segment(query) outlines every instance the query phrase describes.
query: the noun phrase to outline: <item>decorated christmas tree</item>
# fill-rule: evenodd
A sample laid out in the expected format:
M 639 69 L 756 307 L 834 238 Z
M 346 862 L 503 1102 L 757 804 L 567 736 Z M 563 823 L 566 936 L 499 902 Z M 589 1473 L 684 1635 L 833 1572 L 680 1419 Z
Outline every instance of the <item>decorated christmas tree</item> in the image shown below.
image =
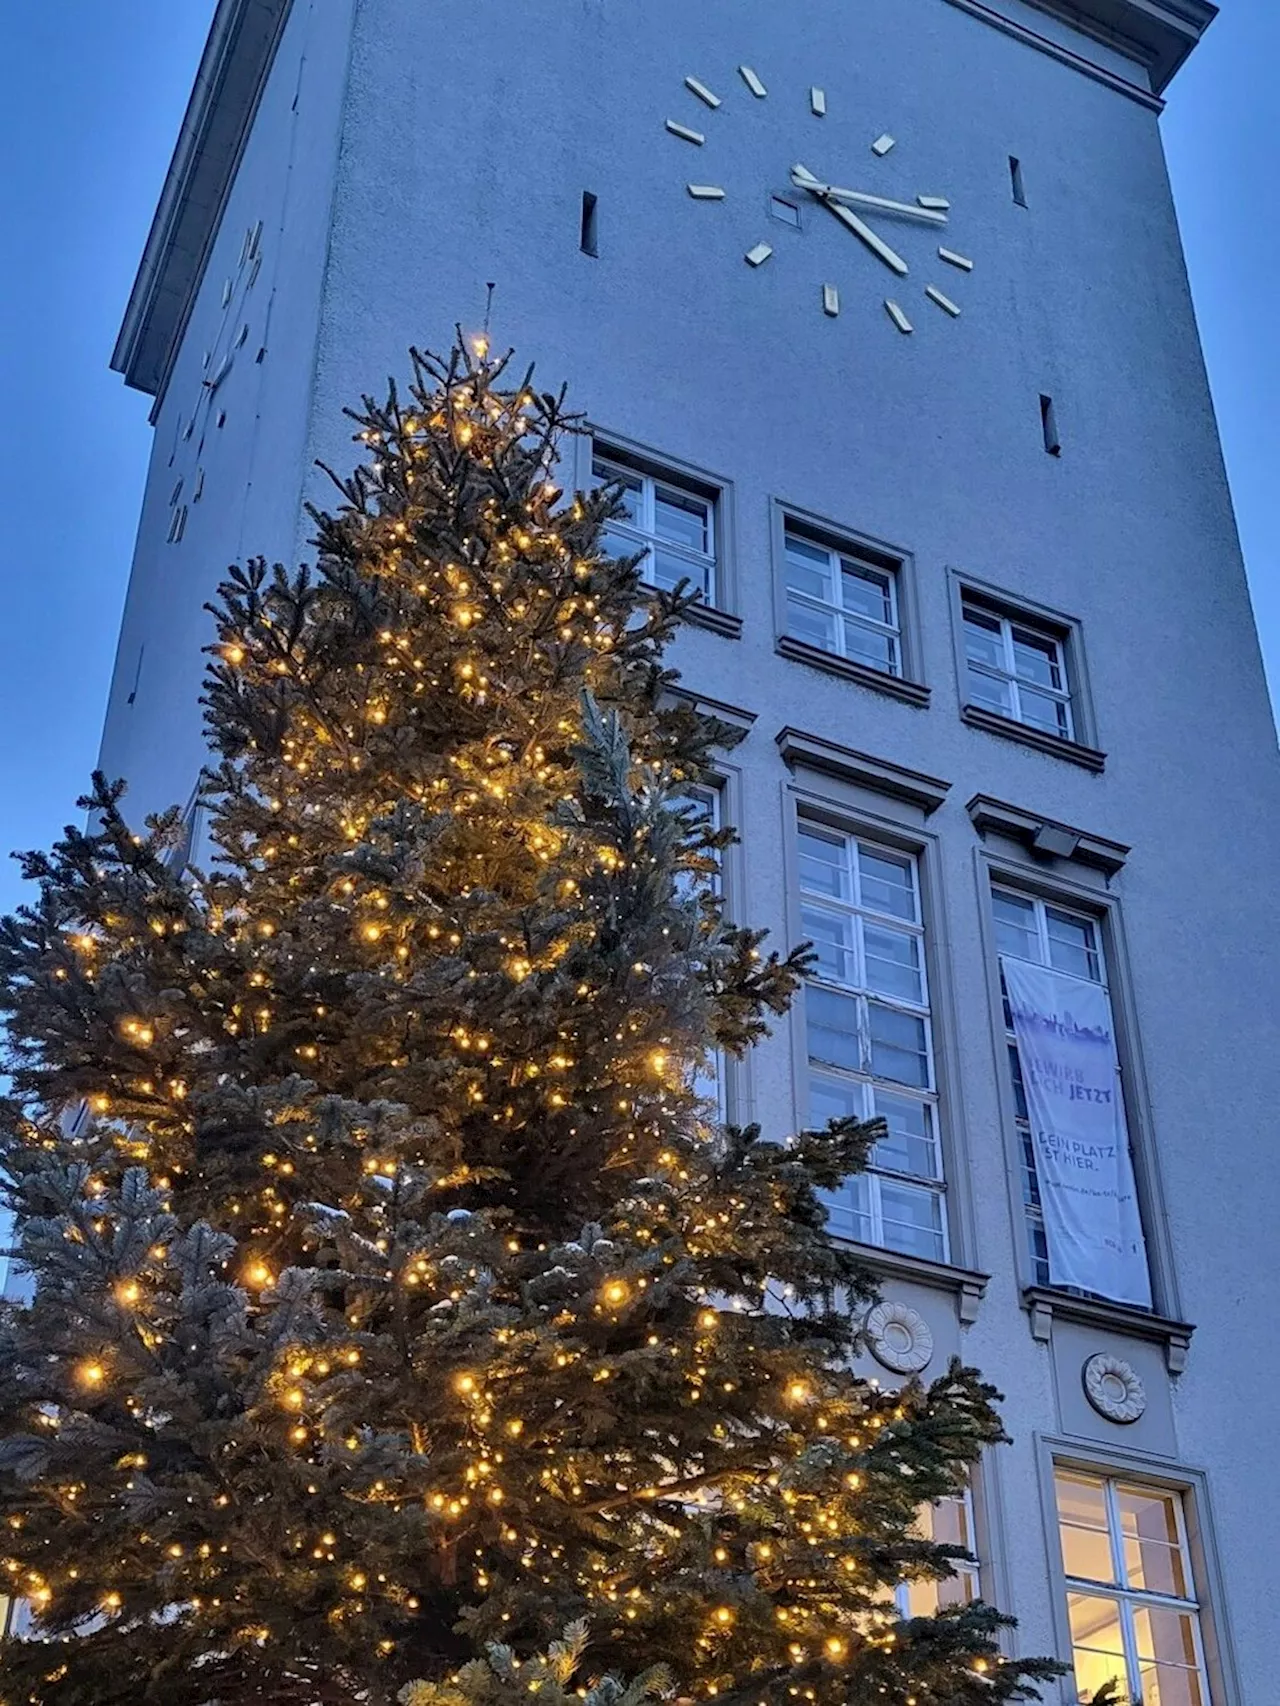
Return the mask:
M 662 657 L 688 598 L 646 588 L 642 562 L 610 556 L 602 538 L 619 496 L 561 492 L 557 461 L 576 424 L 557 397 L 461 339 L 445 361 L 415 354 L 411 387 L 354 415 L 364 458 L 334 514 L 317 513 L 315 571 L 232 569 L 216 603 L 206 688 L 208 873 L 187 864 L 178 812 L 132 827 L 117 786 L 95 779 L 88 827 L 24 862 L 40 896 L 0 934 L 0 996 L 11 1034 L 0 1147 L 26 1296 L 0 1319 L 0 1562 L 28 1626 L 0 1649 L 0 1700 L 43 1704 L 493 1706 L 528 1695 L 635 1706 L 654 1696 L 830 1706 L 962 1706 L 1026 1698 L 1056 1666 L 1006 1657 L 1003 1619 L 981 1604 L 903 1620 L 894 1585 L 949 1578 L 956 1552 L 919 1537 L 918 1508 L 960 1491 L 979 1453 L 1002 1437 L 990 1388 L 958 1365 L 931 1386 L 885 1391 L 852 1372 L 869 1280 L 825 1234 L 820 1194 L 863 1165 L 875 1130 L 849 1123 L 794 1137 L 722 1126 L 701 1091 L 712 1055 L 747 1051 L 788 1003 L 805 966 L 726 920 L 714 873 L 722 844 L 690 796 L 729 731 L 676 694 Z

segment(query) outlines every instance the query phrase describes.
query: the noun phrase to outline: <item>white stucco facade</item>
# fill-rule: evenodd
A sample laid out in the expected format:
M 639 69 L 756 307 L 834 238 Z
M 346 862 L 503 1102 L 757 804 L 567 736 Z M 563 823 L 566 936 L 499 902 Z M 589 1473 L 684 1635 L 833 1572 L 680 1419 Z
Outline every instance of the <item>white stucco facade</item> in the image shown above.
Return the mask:
M 984 1592 L 1019 1618 L 1022 1650 L 1070 1652 L 1052 1462 L 1179 1492 L 1202 1620 L 1205 1703 L 1264 1706 L 1276 1696 L 1270 1627 L 1280 1502 L 1271 1413 L 1280 1391 L 1274 1355 L 1280 982 L 1280 764 L 1160 142 L 1158 94 L 1213 13 L 1199 0 L 708 0 L 224 0 L 116 359 L 130 381 L 156 393 L 156 438 L 101 757 L 141 813 L 188 797 L 202 759 L 198 701 L 208 597 L 231 559 L 306 556 L 305 500 L 326 501 L 315 458 L 345 468 L 354 454 L 341 408 L 404 370 L 407 344 L 446 345 L 457 319 L 474 332 L 494 282 L 493 335 L 570 392 L 610 449 L 715 505 L 717 612 L 677 642 L 684 685 L 750 730 L 725 767 L 724 809 L 743 835 L 727 872 L 734 911 L 785 944 L 802 939 L 796 825 L 807 820 L 914 860 L 929 986 L 946 1260 L 886 1253 L 885 1286 L 929 1324 L 935 1373 L 956 1350 L 1001 1386 L 1013 1441 L 984 1472 L 976 1500 Z M 1005 892 L 1089 921 L 1106 966 L 1155 1301 L 1149 1313 L 1054 1290 L 1031 1260 L 999 981 L 992 876 Z M 883 568 L 894 583 L 899 674 L 886 680 L 786 643 L 787 523 Z M 964 588 L 987 611 L 1055 639 L 1070 681 L 1071 740 L 976 710 L 965 657 Z M 732 1111 L 779 1135 L 809 1117 L 803 1011 L 732 1075 Z M 901 278 L 789 178 L 796 161 L 868 194 L 948 201 L 945 229 L 896 214 L 867 220 L 910 269 Z M 1109 1421 L 1086 1397 L 1084 1365 L 1099 1354 L 1130 1365 L 1146 1391 L 1140 1419 Z M 583 252 L 583 194 L 595 197 L 594 255 Z M 775 215 L 774 196 L 799 206 L 799 229 Z M 715 110 L 684 85 L 691 75 L 721 99 Z M 723 187 L 723 201 L 690 196 L 689 183 Z M 924 294 L 930 284 L 961 308 L 957 318 Z

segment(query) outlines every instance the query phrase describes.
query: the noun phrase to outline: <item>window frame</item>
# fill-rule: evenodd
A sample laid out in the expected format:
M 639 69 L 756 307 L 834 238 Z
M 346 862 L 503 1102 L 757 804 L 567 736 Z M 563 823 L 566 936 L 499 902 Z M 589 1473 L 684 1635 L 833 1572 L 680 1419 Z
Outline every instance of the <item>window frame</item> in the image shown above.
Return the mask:
M 1011 1061 L 1017 1044 L 1012 1028 L 1005 1022 L 1004 1009 L 1006 1005 L 1002 976 L 997 962 L 997 974 L 1000 983 L 1002 1033 L 1006 1044 L 1005 1067 L 1014 1106 L 1014 1118 L 1019 1140 L 1024 1240 L 1024 1254 L 1030 1262 L 1034 1285 L 1042 1289 L 1060 1291 L 1048 1278 L 1048 1259 L 1030 1247 L 1036 1227 L 1043 1238 L 1044 1222 L 1039 1193 L 1039 1182 L 1029 1124 L 1020 1114 Z M 1098 960 L 1099 977 L 1082 981 L 1096 982 L 1111 997 L 1106 947 L 1099 917 L 1080 906 L 1071 906 L 993 877 L 991 884 L 991 905 L 999 958 L 999 925 L 995 917 L 995 902 L 998 892 L 1027 903 L 1034 909 L 1036 938 L 1046 957 L 1030 963 L 1052 968 L 1047 914 L 1050 909 L 1088 924 L 1093 934 L 1093 945 L 1087 951 Z M 1124 1062 L 1119 1061 L 1121 1088 L 1128 1127 L 1128 1113 Z
M 1072 676 L 1069 666 L 1067 640 L 1061 631 L 1024 617 L 1011 615 L 980 600 L 962 587 L 961 598 L 961 620 L 966 629 L 975 615 L 997 624 L 1002 660 L 1000 667 L 981 665 L 969 656 L 966 644 L 966 686 L 971 694 L 973 676 L 989 677 L 1006 685 L 1014 712 L 1010 719 L 1025 727 L 1041 728 L 1022 712 L 1022 695 L 1024 687 L 1058 704 L 1065 717 L 1065 730 L 1056 730 L 1057 738 L 1075 742 Z M 1057 670 L 1065 686 L 1059 688 L 1027 681 L 1018 671 L 1016 647 L 1019 629 L 1051 649 L 1051 667 Z M 996 715 L 1006 714 L 988 706 L 984 708 Z M 1055 735 L 1055 730 L 1041 729 L 1044 734 Z
M 646 485 L 646 504 L 650 504 L 649 490 L 666 485 L 678 496 L 691 497 L 708 504 L 712 549 L 708 574 L 708 589 L 686 613 L 687 620 L 733 639 L 741 633 L 735 563 L 735 522 L 732 481 L 664 452 L 656 451 L 593 423 L 581 438 L 576 469 L 578 487 L 587 491 L 604 483 L 593 472 L 598 459 Z M 649 548 L 654 537 L 626 522 L 608 524 L 635 539 L 637 551 Z M 687 554 L 677 545 L 675 555 L 683 560 Z
M 736 831 L 737 839 L 721 851 L 718 882 L 724 901 L 726 918 L 733 919 L 745 893 L 743 858 L 745 839 L 742 828 L 742 774 L 738 766 L 717 761 L 710 769 L 686 784 L 687 792 L 705 791 L 715 796 L 717 827 L 729 826 Z M 723 1123 L 750 1124 L 753 1117 L 749 1055 L 738 1058 L 718 1050 L 720 1068 L 717 1087 L 718 1114 Z
M 1006 1175 L 1014 1236 L 1016 1272 L 1024 1295 L 1038 1293 L 1104 1316 L 1118 1315 L 1156 1324 L 1181 1317 L 1167 1212 L 1153 1137 L 1152 1105 L 1131 983 L 1121 903 L 1100 874 L 1091 883 L 1055 870 L 1050 878 L 1019 846 L 1014 857 L 981 846 L 974 851 L 980 925 L 986 963 L 990 1025 L 1001 1127 L 1005 1135 Z M 1091 917 L 1095 921 L 1105 962 L 1131 1155 L 1146 1246 L 1153 1305 L 1151 1314 L 1122 1304 L 1039 1285 L 1029 1259 L 1022 1195 L 1022 1150 L 1007 1054 L 996 927 L 992 899 L 993 887 L 1006 888 Z
M 1088 677 L 1082 626 L 1078 618 L 983 580 L 953 566 L 948 569 L 957 689 L 961 720 L 973 728 L 1024 743 L 1099 773 L 1105 768 L 1106 754 L 1100 750 L 1093 698 Z M 1018 624 L 1057 644 L 1067 688 L 1066 695 L 1071 735 L 1059 735 L 972 701 L 969 692 L 969 661 L 966 647 L 965 600 L 1006 626 Z
M 921 642 L 913 556 L 904 549 L 780 499 L 772 501 L 773 576 L 775 617 L 775 648 L 781 656 L 827 671 L 921 708 L 928 705 L 932 692 L 923 679 Z M 790 533 L 814 547 L 848 559 L 889 577 L 897 624 L 898 673 L 892 673 L 840 652 L 818 646 L 790 632 L 786 544 Z M 820 605 L 842 623 L 846 619 L 843 604 Z M 891 631 L 890 625 L 858 620 L 860 625 L 876 631 Z
M 934 1508 L 939 1504 L 953 1501 L 961 1505 L 964 1511 L 972 1562 L 953 1561 L 957 1578 L 967 1583 L 970 1590 L 968 1597 L 960 1603 L 967 1605 L 984 1597 L 982 1577 L 984 1567 L 978 1529 L 977 1500 L 971 1478 L 970 1483 L 961 1494 L 947 1496 L 942 1500 L 932 1501 L 922 1508 Z M 914 1583 L 901 1582 L 894 1588 L 893 1593 L 899 1616 L 905 1621 L 916 1615 L 931 1615 L 926 1612 L 912 1612 L 909 1596 Z
M 1115 1444 L 1096 1451 L 1062 1435 L 1036 1434 L 1035 1441 L 1054 1630 L 1059 1657 L 1071 1668 L 1072 1643 L 1068 1609 L 1068 1578 L 1065 1571 L 1059 1534 L 1055 1477 L 1058 1470 L 1120 1480 L 1177 1495 L 1180 1501 L 1180 1519 L 1196 1593 L 1206 1706 L 1243 1706 L 1229 1614 L 1230 1604 L 1216 1539 L 1206 1471 L 1192 1466 L 1152 1461 L 1148 1454 Z M 1078 1706 L 1072 1668 L 1061 1682 L 1061 1699 L 1070 1706 Z
M 1202 1609 L 1194 1563 L 1190 1555 L 1183 1498 L 1176 1490 L 1146 1484 L 1154 1495 L 1168 1496 L 1173 1502 L 1177 1554 L 1188 1573 L 1192 1597 L 1173 1596 L 1131 1587 L 1127 1581 L 1128 1567 L 1125 1555 L 1123 1520 L 1118 1497 L 1121 1486 L 1142 1490 L 1144 1483 L 1116 1473 L 1087 1472 L 1055 1462 L 1054 1485 L 1060 1551 L 1065 1525 L 1057 1498 L 1058 1478 L 1081 1477 L 1101 1484 L 1113 1578 L 1109 1583 L 1068 1574 L 1063 1556 L 1063 1573 L 1067 1596 L 1080 1595 L 1116 1602 L 1126 1675 L 1124 1680 L 1132 1698 L 1142 1699 L 1141 1664 L 1134 1615 L 1143 1607 L 1168 1610 L 1191 1619 L 1196 1674 L 1205 1696 L 1204 1706 L 1211 1706 L 1200 1619 Z
M 855 1069 L 813 1056 L 806 1037 L 808 1123 L 815 1120 L 812 1103 L 815 1080 L 830 1082 L 861 1103 L 861 1118 L 873 1118 L 881 1091 L 926 1108 L 935 1166 L 933 1173 L 909 1172 L 871 1160 L 864 1176 L 867 1214 L 871 1222 L 871 1236 L 851 1241 L 895 1249 L 885 1241 L 885 1190 L 894 1186 L 928 1194 L 934 1203 L 941 1234 L 941 1249 L 923 1258 L 946 1263 L 949 1259 L 945 1171 L 938 1134 L 939 1118 L 928 969 L 925 960 L 926 930 L 922 910 L 918 861 L 912 856 L 861 835 L 838 830 L 800 813 L 796 834 L 802 863 L 804 832 L 830 839 L 843 852 L 840 867 L 850 880 L 850 898 L 824 897 L 800 886 L 801 928 L 807 939 L 818 940 L 802 916 L 807 908 L 826 910 L 847 923 L 849 947 L 839 950 L 856 963 L 851 974 L 810 972 L 805 985 L 806 1019 L 813 990 L 827 990 L 856 1004 L 856 1036 L 864 1046 L 862 1063 Z M 925 1083 L 901 1083 L 876 1074 L 870 1051 L 872 1005 L 917 1021 L 922 1028 Z M 880 926 L 913 940 L 921 995 L 918 1000 L 874 989 L 867 968 L 867 935 Z M 910 861 L 912 914 L 910 919 L 875 909 L 863 897 L 862 851 Z M 898 1249 L 896 1253 L 920 1256 L 922 1252 Z
M 956 1277 L 973 1277 L 966 1266 L 976 1245 L 961 1097 L 956 1093 L 957 1027 L 952 972 L 937 944 L 950 939 L 941 875 L 941 851 L 937 835 L 921 828 L 924 811 L 829 777 L 816 778 L 797 765 L 797 780 L 783 784 L 785 837 L 783 866 L 788 940 L 795 946 L 809 938 L 801 919 L 799 828 L 801 821 L 878 844 L 888 852 L 908 855 L 915 860 L 923 941 L 923 965 L 929 990 L 935 1114 L 946 1258 L 940 1261 L 831 1233 L 866 1253 L 868 1264 L 956 1288 Z M 806 1015 L 807 983 L 801 988 L 789 1014 L 793 1117 L 797 1129 L 808 1123 L 809 1063 Z

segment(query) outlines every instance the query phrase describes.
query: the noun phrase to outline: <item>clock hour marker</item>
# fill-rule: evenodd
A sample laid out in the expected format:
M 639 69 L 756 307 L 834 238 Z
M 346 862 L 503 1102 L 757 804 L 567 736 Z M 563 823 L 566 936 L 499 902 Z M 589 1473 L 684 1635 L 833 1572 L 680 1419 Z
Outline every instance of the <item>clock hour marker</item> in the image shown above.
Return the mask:
M 912 325 L 899 305 L 891 299 L 885 299 L 885 309 L 901 333 L 910 334 L 913 330 Z
M 669 119 L 665 121 L 665 129 L 674 136 L 696 145 L 702 145 L 705 141 L 705 135 L 673 120 Z
M 924 195 L 918 195 L 917 200 L 919 206 L 925 209 L 939 211 L 946 211 L 950 209 L 950 201 L 943 197 Z
M 973 270 L 974 264 L 972 260 L 942 246 L 938 252 L 940 258 L 961 270 L 968 272 Z
M 895 138 L 885 132 L 871 144 L 873 153 L 879 157 L 883 157 L 896 146 Z
M 194 487 L 192 495 L 192 502 L 200 502 L 204 488 L 205 476 L 203 468 L 198 468 L 196 474 Z
M 229 278 L 224 281 L 221 299 L 221 306 L 225 309 L 229 302 L 233 291 L 233 280 Z
M 827 110 L 825 90 L 815 86 L 810 89 L 811 110 L 814 116 L 825 116 Z
M 687 88 L 699 99 L 714 111 L 721 105 L 721 100 L 705 85 L 695 77 L 687 76 L 684 80 Z
M 761 99 L 767 97 L 767 89 L 753 69 L 746 65 L 740 65 L 738 69 L 743 80 L 753 95 Z
M 688 193 L 694 199 L 710 201 L 716 201 L 725 199 L 725 192 L 722 187 L 713 185 L 688 183 L 687 187 Z
M 761 242 L 746 253 L 745 258 L 746 262 L 753 267 L 758 267 L 770 258 L 773 253 L 773 248 L 769 244 Z
M 838 287 L 827 283 L 823 288 L 823 309 L 825 314 L 830 317 L 837 317 L 840 312 L 840 300 Z
M 959 317 L 961 309 L 941 291 L 931 285 L 926 287 L 926 296 L 952 317 Z

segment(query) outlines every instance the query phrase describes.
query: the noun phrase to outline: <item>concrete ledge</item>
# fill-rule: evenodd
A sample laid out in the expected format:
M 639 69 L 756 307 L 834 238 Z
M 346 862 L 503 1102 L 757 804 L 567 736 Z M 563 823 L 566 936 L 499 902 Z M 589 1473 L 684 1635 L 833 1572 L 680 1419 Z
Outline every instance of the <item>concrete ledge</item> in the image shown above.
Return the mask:
M 874 792 L 904 800 L 918 807 L 927 815 L 942 805 L 951 786 L 948 782 L 857 751 L 815 735 L 786 726 L 777 733 L 776 740 L 781 756 L 790 768 L 802 767 L 865 787 Z
M 1127 1305 L 1099 1299 L 1078 1296 L 1042 1287 L 1030 1287 L 1023 1292 L 1023 1306 L 1029 1314 L 1032 1337 L 1045 1344 L 1051 1339 L 1053 1319 L 1058 1318 L 1158 1343 L 1163 1347 L 1169 1372 L 1177 1375 L 1184 1371 L 1195 1326 Z
M 1042 816 L 1037 813 L 979 794 L 968 800 L 966 808 L 975 827 L 981 835 L 993 832 L 1023 843 L 1039 857 L 1075 860 L 1100 870 L 1109 878 L 1122 869 L 1131 850 L 1128 846 Z

